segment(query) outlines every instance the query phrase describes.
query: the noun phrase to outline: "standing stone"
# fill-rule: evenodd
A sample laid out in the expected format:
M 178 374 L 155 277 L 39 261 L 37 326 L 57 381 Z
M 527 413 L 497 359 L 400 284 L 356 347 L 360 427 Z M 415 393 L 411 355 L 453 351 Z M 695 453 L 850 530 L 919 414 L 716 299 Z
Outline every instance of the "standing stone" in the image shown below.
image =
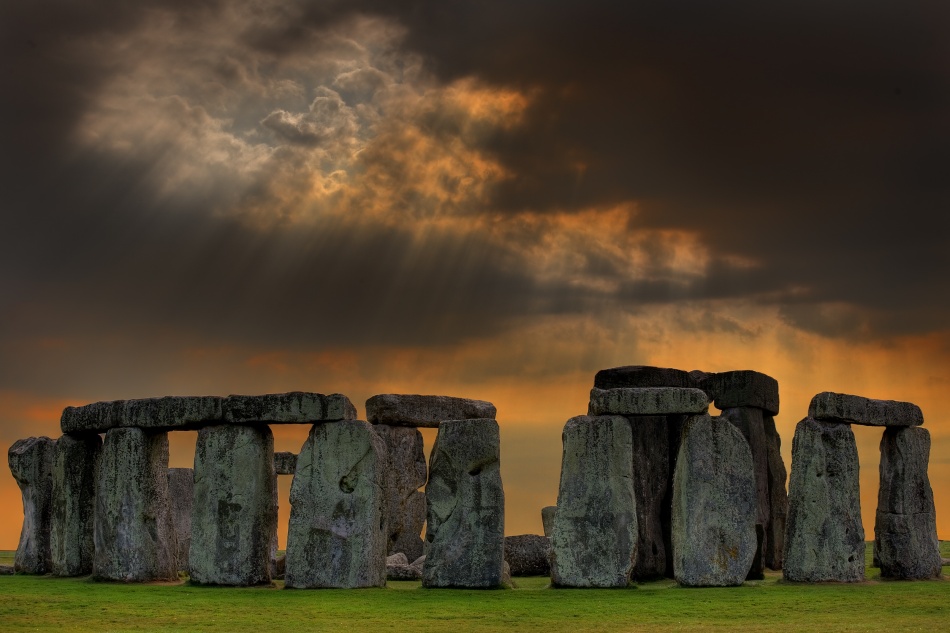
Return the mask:
M 509 564 L 511 576 L 548 576 L 550 572 L 550 558 L 551 548 L 550 539 L 543 536 L 531 534 L 508 536 L 504 537 L 504 559 Z
M 773 416 L 766 414 L 763 419 L 764 424 L 768 469 L 769 521 L 765 528 L 763 557 L 765 566 L 773 570 L 782 570 L 786 524 L 788 512 L 788 499 L 786 488 L 787 472 L 781 452 L 781 439 L 777 431 Z
M 551 538 L 553 534 L 553 529 L 557 511 L 557 505 L 553 506 L 549 506 L 543 507 L 541 511 L 543 531 L 545 537 Z
M 504 494 L 500 472 L 500 438 L 498 423 L 492 419 L 469 419 L 442 422 L 432 450 L 429 480 L 426 489 L 427 511 L 427 554 L 423 569 L 423 587 L 489 588 L 499 587 L 503 584 L 504 543 Z
M 56 441 L 52 470 L 52 507 L 50 531 L 50 541 L 52 560 L 52 574 L 59 576 L 74 576 L 90 574 L 93 568 L 94 544 L 93 533 L 95 501 L 96 471 L 102 444 L 99 434 L 65 434 Z
M 297 467 L 290 493 L 291 510 L 286 555 L 285 586 L 291 588 L 352 588 L 385 586 L 387 533 L 384 500 L 386 446 L 366 421 L 347 420 L 314 424 L 298 456 Z
M 646 580 L 664 576 L 666 570 L 667 554 L 662 520 L 664 502 L 666 498 L 670 476 L 668 425 L 666 416 L 637 416 L 629 418 L 632 434 L 632 470 L 638 530 L 637 552 L 632 577 L 637 580 Z
M 273 435 L 268 427 L 258 427 L 218 425 L 204 428 L 199 431 L 195 454 L 194 485 L 194 502 L 192 514 L 192 533 L 189 554 L 189 569 L 191 582 L 199 584 L 246 586 L 271 583 L 271 543 L 276 532 L 277 504 L 273 457 Z
M 747 576 L 757 552 L 756 513 L 756 483 L 751 451 L 740 431 L 726 420 L 699 415 L 690 418 L 686 423 L 674 477 L 674 492 L 672 514 L 673 555 L 675 579 L 683 586 L 740 586 Z
M 880 483 L 875 530 L 875 550 L 883 578 L 915 580 L 940 577 L 941 561 L 936 529 L 936 518 L 932 490 L 927 473 L 931 443 L 929 432 L 921 427 L 889 427 L 884 432 L 881 443 Z
M 153 432 L 135 428 L 116 428 L 108 431 L 103 444 L 97 481 L 94 523 L 94 538 L 95 548 L 93 574 L 96 579 L 135 582 L 177 579 L 177 547 L 169 497 L 167 472 L 168 456 L 168 438 L 166 432 Z
M 52 470 L 55 442 L 47 437 L 32 437 L 16 441 L 8 451 L 8 466 L 21 491 L 24 518 L 19 542 L 14 559 L 14 567 L 17 572 L 31 574 L 45 574 L 51 570 L 50 532 L 50 524 L 52 489 Z
M 784 580 L 799 582 L 857 582 L 865 579 L 865 542 L 860 508 L 858 455 L 854 435 L 849 425 L 824 422 L 806 417 L 797 425 L 792 448 L 792 465 L 788 497 L 789 505 L 783 566 Z
M 423 554 L 423 543 L 421 533 L 425 520 L 426 510 L 425 494 L 418 489 L 426 484 L 427 468 L 422 435 L 416 428 L 373 425 L 374 429 L 384 441 L 387 451 L 385 498 L 388 529 L 388 554 L 404 553 L 410 560 L 414 560 Z
M 169 494 L 174 527 L 177 541 L 177 565 L 180 572 L 189 572 L 189 554 L 191 542 L 192 517 L 194 494 L 194 470 L 190 468 L 169 468 L 168 475 Z
M 485 401 L 437 395 L 393 394 L 381 394 L 370 397 L 366 402 L 367 419 L 370 423 L 397 426 L 426 427 L 435 428 L 444 420 L 481 419 L 493 419 L 496 414 L 496 408 L 492 403 Z
M 551 575 L 553 585 L 561 587 L 624 587 L 628 585 L 636 558 L 638 535 L 632 459 L 633 449 L 630 421 L 620 416 L 578 416 L 567 421 L 562 434 L 563 450 L 557 510 L 552 540 Z

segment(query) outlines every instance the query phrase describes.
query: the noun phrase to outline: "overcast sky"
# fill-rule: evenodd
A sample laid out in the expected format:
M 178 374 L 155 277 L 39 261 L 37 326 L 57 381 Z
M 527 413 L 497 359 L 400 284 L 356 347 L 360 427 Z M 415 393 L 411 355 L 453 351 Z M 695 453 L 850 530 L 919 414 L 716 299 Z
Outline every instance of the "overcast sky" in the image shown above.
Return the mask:
M 788 462 L 792 431 L 816 391 L 843 391 L 920 403 L 934 438 L 931 472 L 936 487 L 950 482 L 950 425 L 945 406 L 950 349 L 950 3 L 934 1 L 627 2 L 590 1 L 161 1 L 49 2 L 0 5 L 0 446 L 30 435 L 58 435 L 58 414 L 66 404 L 158 395 L 302 390 L 347 393 L 363 414 L 364 399 L 382 391 L 441 393 L 493 400 L 503 431 L 503 474 L 509 501 L 508 533 L 540 532 L 540 507 L 555 502 L 562 425 L 583 412 L 596 369 L 628 363 L 710 370 L 758 368 L 781 381 L 783 407 L 779 422 Z M 859 432 L 866 533 L 873 533 L 878 435 Z M 936 491 L 942 536 L 950 539 L 950 494 Z M 0 502 L 17 508 L 19 494 L 11 477 L 0 477 Z M 306 431 L 279 430 L 278 448 L 298 451 Z M 0 547 L 15 547 L 19 526 L 0 526 Z M 189 462 L 188 443 L 177 437 L 172 461 Z

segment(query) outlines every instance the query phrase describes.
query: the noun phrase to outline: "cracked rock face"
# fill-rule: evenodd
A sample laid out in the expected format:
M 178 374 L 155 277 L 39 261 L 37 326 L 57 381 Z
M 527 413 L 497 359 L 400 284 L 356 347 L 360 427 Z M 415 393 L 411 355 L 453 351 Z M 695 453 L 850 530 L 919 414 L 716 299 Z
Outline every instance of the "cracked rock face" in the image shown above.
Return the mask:
M 96 471 L 102 444 L 99 434 L 65 434 L 56 441 L 52 470 L 52 497 L 54 501 L 51 514 L 50 541 L 52 560 L 52 574 L 60 576 L 74 576 L 90 574 L 92 570 L 94 550 L 93 527 L 95 499 Z
M 194 493 L 194 470 L 190 468 L 172 468 L 168 469 L 169 494 L 174 525 L 176 534 L 178 569 L 182 572 L 189 572 L 189 554 L 191 539 L 191 529 Z
M 16 441 L 8 452 L 8 466 L 21 491 L 24 517 L 20 538 L 14 560 L 14 568 L 17 572 L 31 574 L 45 574 L 51 570 L 50 530 L 50 522 L 52 491 L 52 469 L 55 441 L 47 437 L 32 437 Z
M 566 587 L 626 587 L 629 583 L 637 553 L 638 529 L 632 463 L 633 447 L 630 421 L 620 416 L 578 416 L 567 421 L 562 434 L 563 450 L 557 509 L 552 538 L 551 575 L 552 585 Z
M 504 493 L 500 473 L 500 440 L 498 424 L 494 419 L 450 420 L 441 424 L 432 452 L 429 479 L 426 489 L 427 511 L 427 553 L 423 570 L 423 587 L 492 588 L 501 586 L 504 558 Z
M 387 461 L 385 444 L 366 421 L 348 420 L 315 424 L 299 453 L 290 496 L 291 510 L 287 542 L 285 586 L 295 588 L 352 588 L 385 586 L 386 576 L 387 533 L 384 502 L 385 469 Z
M 416 428 L 375 425 L 372 427 L 384 441 L 387 451 L 387 476 L 385 492 L 388 532 L 388 550 L 390 554 L 403 553 L 412 561 L 423 555 L 423 542 L 421 534 L 426 515 L 425 495 L 419 489 L 427 483 L 427 468 L 422 435 Z

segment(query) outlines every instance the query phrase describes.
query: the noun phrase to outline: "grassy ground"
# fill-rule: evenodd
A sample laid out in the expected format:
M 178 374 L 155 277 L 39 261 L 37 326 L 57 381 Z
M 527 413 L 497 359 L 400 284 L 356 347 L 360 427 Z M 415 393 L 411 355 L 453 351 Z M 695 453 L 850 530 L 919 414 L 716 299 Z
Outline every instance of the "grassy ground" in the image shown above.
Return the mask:
M 447 631 L 458 633 L 469 631 L 663 631 L 798 631 L 945 630 L 950 619 L 950 580 L 919 582 L 882 582 L 876 569 L 868 569 L 868 582 L 857 585 L 798 585 L 781 582 L 777 573 L 738 588 L 708 589 L 680 589 L 671 581 L 650 582 L 627 590 L 552 590 L 546 578 L 517 578 L 518 589 L 506 591 L 425 590 L 416 582 L 392 582 L 387 589 L 355 590 L 283 591 L 276 588 L 235 589 L 193 587 L 186 584 L 134 585 L 95 583 L 87 579 L 16 576 L 0 576 L 0 631 L 48 630 L 79 631 L 309 631 Z

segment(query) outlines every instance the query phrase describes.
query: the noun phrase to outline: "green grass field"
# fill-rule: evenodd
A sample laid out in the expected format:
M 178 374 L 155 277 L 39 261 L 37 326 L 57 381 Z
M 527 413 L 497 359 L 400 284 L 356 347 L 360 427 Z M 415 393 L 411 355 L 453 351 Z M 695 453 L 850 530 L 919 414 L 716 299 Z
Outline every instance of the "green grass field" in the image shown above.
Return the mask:
M 945 630 L 950 622 L 950 579 L 921 582 L 881 582 L 878 570 L 868 569 L 868 582 L 855 585 L 799 585 L 780 582 L 780 573 L 770 573 L 764 581 L 750 582 L 739 588 L 681 589 L 671 581 L 648 583 L 624 590 L 550 590 L 547 578 L 517 578 L 518 589 L 505 591 L 425 590 L 416 582 L 394 582 L 386 589 L 305 591 L 274 588 L 201 588 L 186 584 L 134 585 L 95 583 L 87 578 L 69 579 L 21 576 L 0 576 L 0 631 L 226 631 L 263 633 L 273 631 L 448 631 L 569 631 L 575 633 L 594 631 L 872 631 L 876 630 L 927 631 Z M 11 559 L 12 553 L 2 552 L 0 565 Z M 944 556 L 950 554 L 949 544 L 943 544 Z

